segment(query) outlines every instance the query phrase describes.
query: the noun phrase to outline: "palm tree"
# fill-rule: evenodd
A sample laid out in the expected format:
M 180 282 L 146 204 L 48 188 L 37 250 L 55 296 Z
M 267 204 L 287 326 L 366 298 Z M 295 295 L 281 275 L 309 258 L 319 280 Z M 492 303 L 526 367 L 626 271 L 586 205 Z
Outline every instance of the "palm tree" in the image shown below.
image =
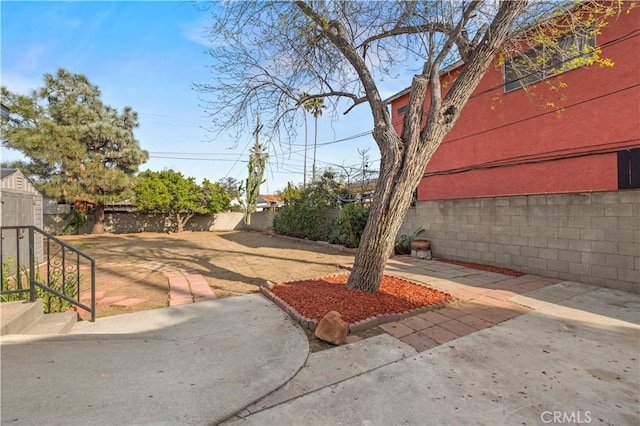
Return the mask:
M 308 130 L 306 113 L 304 114 L 305 134 L 305 142 L 304 144 L 305 148 L 304 152 L 303 175 L 303 188 L 306 188 L 307 166 L 307 152 L 308 134 Z M 300 96 L 301 99 L 305 99 L 309 97 L 309 94 L 306 92 L 302 92 Z M 304 105 L 305 110 L 308 109 Z
M 315 121 L 314 149 L 313 154 L 312 177 L 312 181 L 315 181 L 316 175 L 316 155 L 317 143 L 318 119 L 322 114 L 322 109 L 326 108 L 325 107 L 323 98 L 312 98 L 307 100 L 303 104 L 305 110 L 313 114 Z M 306 175 L 306 137 L 305 139 L 305 177 Z M 303 98 L 304 100 L 304 95 L 309 96 L 309 95 L 303 92 Z

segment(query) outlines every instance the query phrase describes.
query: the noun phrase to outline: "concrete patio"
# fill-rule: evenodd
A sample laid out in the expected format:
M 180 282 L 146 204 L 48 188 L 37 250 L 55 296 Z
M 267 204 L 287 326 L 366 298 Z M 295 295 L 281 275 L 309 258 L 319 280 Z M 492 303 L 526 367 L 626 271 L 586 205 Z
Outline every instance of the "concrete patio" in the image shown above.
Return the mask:
M 376 424 L 448 425 L 471 424 L 546 424 L 556 417 L 578 423 L 639 424 L 638 397 L 640 390 L 640 295 L 529 275 L 514 277 L 432 261 L 398 258 L 389 262 L 387 271 L 451 293 L 460 300 L 447 307 L 382 325 L 387 333 L 310 355 L 305 335 L 281 310 L 260 295 L 241 296 L 106 318 L 90 323 L 79 323 L 68 336 L 2 336 L 2 424 L 219 424 L 275 425 Z

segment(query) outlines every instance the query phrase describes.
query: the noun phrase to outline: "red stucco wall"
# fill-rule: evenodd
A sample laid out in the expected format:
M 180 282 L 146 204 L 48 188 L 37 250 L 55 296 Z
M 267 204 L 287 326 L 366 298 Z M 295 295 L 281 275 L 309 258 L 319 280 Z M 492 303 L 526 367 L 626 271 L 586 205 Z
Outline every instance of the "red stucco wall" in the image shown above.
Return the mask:
M 628 14 L 624 13 L 605 28 L 597 38 L 597 44 L 603 47 L 603 57 L 611 59 L 615 64 L 612 68 L 593 66 L 572 70 L 556 78 L 529 86 L 529 94 L 522 88 L 504 94 L 502 69 L 497 66 L 490 68 L 462 112 L 460 119 L 434 155 L 418 188 L 418 199 L 423 200 L 509 195 L 612 190 L 617 190 L 617 165 L 615 151 L 640 146 L 640 9 L 636 8 Z M 406 94 L 392 102 L 393 119 L 397 127 L 401 127 L 402 117 L 397 115 L 397 109 L 408 102 Z M 556 84 L 558 79 L 568 86 L 558 91 L 551 90 L 548 83 Z

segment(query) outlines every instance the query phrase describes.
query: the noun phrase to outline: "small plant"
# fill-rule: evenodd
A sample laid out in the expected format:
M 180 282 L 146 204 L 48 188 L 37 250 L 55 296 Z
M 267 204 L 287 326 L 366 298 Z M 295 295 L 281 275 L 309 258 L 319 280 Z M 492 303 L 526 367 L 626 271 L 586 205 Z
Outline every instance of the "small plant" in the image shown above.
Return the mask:
M 45 283 L 41 277 L 39 269 L 36 269 L 35 281 L 47 284 L 50 288 L 59 292 L 72 299 L 77 299 L 77 291 L 79 282 L 81 278 L 79 274 L 69 271 L 63 276 L 62 270 L 55 270 L 49 273 L 49 282 Z M 11 269 L 10 265 L 11 259 L 2 263 L 2 291 L 6 291 L 28 289 L 31 281 L 28 269 L 23 266 L 22 271 L 10 277 Z M 36 287 L 36 297 L 43 302 L 44 313 L 66 312 L 73 305 L 65 300 L 39 287 Z M 30 295 L 28 291 L 3 295 L 0 298 L 2 302 L 29 300 Z
M 57 270 L 50 273 L 48 287 L 61 293 L 72 299 L 78 300 L 78 296 L 77 291 L 79 282 L 81 278 L 79 273 L 73 273 L 68 270 L 64 277 L 61 270 Z M 73 304 L 37 286 L 36 290 L 37 298 L 42 299 L 45 313 L 65 312 L 71 308 Z M 43 282 L 38 270 L 36 270 L 36 281 Z M 24 273 L 28 275 L 29 272 Z
M 16 262 L 14 258 L 8 258 L 6 262 L 2 262 L 2 278 L 1 291 L 22 290 L 22 277 L 15 277 L 16 274 L 12 272 L 14 268 L 10 265 Z M 0 302 L 8 302 L 12 301 L 25 300 L 25 294 L 28 299 L 28 293 L 11 293 L 13 294 L 5 294 L 0 297 Z
M 411 254 L 411 242 L 427 231 L 423 228 L 419 228 L 410 235 L 406 234 L 402 234 L 395 242 L 395 254 L 402 255 Z
M 338 238 L 340 242 L 351 248 L 355 248 L 359 246 L 360 240 L 369 216 L 369 209 L 358 203 L 349 203 L 341 209 L 340 214 L 336 220 L 335 225 L 339 234 Z
M 71 216 L 71 221 L 65 226 L 61 232 L 62 235 L 70 235 L 76 233 L 83 226 L 87 223 L 87 215 L 84 213 L 78 211 L 77 209 L 72 212 L 64 218 L 67 219 Z

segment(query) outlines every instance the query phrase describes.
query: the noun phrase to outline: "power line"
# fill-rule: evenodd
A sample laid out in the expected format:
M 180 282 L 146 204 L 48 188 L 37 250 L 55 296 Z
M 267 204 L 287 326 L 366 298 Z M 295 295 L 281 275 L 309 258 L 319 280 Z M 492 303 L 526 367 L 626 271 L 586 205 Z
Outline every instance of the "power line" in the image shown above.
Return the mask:
M 244 154 L 248 148 L 252 141 L 250 137 L 249 140 L 242 151 L 239 155 L 235 162 L 229 170 L 222 179 L 226 179 L 229 175 L 233 169 L 234 169 L 238 162 L 240 162 L 240 159 Z M 240 175 L 236 175 L 236 180 L 239 176 Z
M 366 136 L 372 134 L 372 131 L 366 131 L 361 133 L 336 140 L 320 143 L 316 144 L 319 146 L 324 146 L 347 141 L 355 139 Z M 304 146 L 304 144 L 290 144 L 290 146 Z M 302 151 L 296 151 L 298 152 L 302 152 L 305 150 L 300 150 Z
M 170 152 L 150 152 L 150 158 L 158 158 L 180 160 L 207 161 L 234 161 L 233 165 L 227 173 L 224 178 L 228 177 L 231 172 L 239 162 L 246 163 L 246 160 L 239 160 L 245 153 L 251 141 L 251 139 L 245 147 L 236 160 L 212 158 L 194 158 L 174 157 L 174 155 L 199 155 L 232 156 L 237 154 L 231 153 L 202 153 Z M 448 143 L 490 132 L 542 116 L 560 111 L 630 89 L 638 87 L 638 84 L 604 94 L 569 105 L 551 110 L 513 122 L 471 134 L 462 136 L 458 138 L 446 141 Z M 372 135 L 373 131 L 367 131 L 335 140 L 319 143 L 316 146 L 323 147 L 349 141 L 367 136 Z M 599 48 L 605 48 L 630 39 L 640 36 L 640 30 L 633 30 L 631 32 L 602 44 Z M 504 87 L 504 82 L 471 95 L 470 99 L 479 97 L 491 93 L 500 88 Z M 301 171 L 291 169 L 291 167 L 299 167 L 294 164 L 283 164 L 276 168 L 284 171 L 272 171 L 272 173 L 282 174 L 285 173 L 298 173 Z M 357 168 L 357 164 L 345 166 L 340 164 L 318 160 L 320 163 L 341 168 Z M 166 117 L 174 117 L 159 114 L 143 113 L 139 113 L 141 114 L 159 118 Z M 290 151 L 291 154 L 301 154 L 304 150 Z M 403 120 L 397 120 L 391 124 L 398 125 Z M 294 147 L 305 146 L 302 144 L 289 144 Z M 423 117 L 428 115 L 428 110 L 423 113 Z M 196 120 L 192 119 L 187 119 L 195 124 Z M 167 154 L 171 156 L 156 155 L 158 154 Z M 180 121 L 176 123 L 186 123 L 186 121 Z M 373 162 L 380 161 L 380 159 L 370 161 Z M 527 78 L 529 76 L 523 76 L 521 79 Z M 569 57 L 566 61 L 573 59 Z
M 639 83 L 610 92 L 606 93 L 568 105 L 563 106 L 552 110 L 545 111 L 539 114 L 531 116 L 499 126 L 483 130 L 475 133 L 469 134 L 453 139 L 444 141 L 444 143 L 448 143 L 453 142 L 487 133 L 534 119 L 538 118 L 545 115 L 554 113 L 587 103 L 628 90 L 638 87 Z M 608 45 L 615 44 L 614 41 L 617 42 L 639 36 L 640 34 L 630 35 L 636 33 L 640 30 L 636 30 L 606 44 Z M 503 87 L 503 84 L 496 86 L 492 89 L 488 89 L 478 94 L 477 97 L 485 93 L 489 93 L 498 88 Z M 334 163 L 335 166 L 344 167 Z M 379 160 L 372 160 L 374 161 L 380 161 Z
M 636 143 L 636 139 L 629 139 L 627 140 L 622 140 L 596 145 L 591 147 L 603 146 L 603 148 L 573 153 L 561 153 L 567 151 L 566 149 L 562 150 L 549 151 L 541 155 L 518 156 L 510 158 L 493 161 L 452 169 L 423 173 L 423 177 L 457 174 L 475 170 L 509 167 L 530 164 L 536 164 L 567 159 L 612 153 L 628 147 L 615 144 Z M 612 147 L 611 145 L 617 145 Z
M 201 158 L 203 157 L 195 158 L 183 157 L 165 156 L 149 155 L 149 158 L 166 159 L 178 160 L 197 161 L 213 161 L 232 162 L 232 161 L 236 162 L 240 162 L 247 163 L 247 160 L 240 160 L 212 158 Z
M 164 154 L 169 155 L 201 155 L 222 156 L 235 156 L 238 154 L 236 153 L 222 153 L 200 152 L 185 152 L 163 151 L 148 151 L 150 155 L 155 155 L 159 154 L 164 155 Z
M 640 84 L 636 84 L 603 94 L 552 110 L 545 111 L 539 114 L 531 116 L 515 121 L 474 133 L 465 135 L 445 142 L 449 143 L 465 139 L 487 133 L 514 125 L 564 110 L 590 102 L 628 90 L 635 88 L 640 86 Z M 220 161 L 234 161 L 234 164 L 228 173 L 224 177 L 225 179 L 238 162 L 245 163 L 249 161 L 240 159 L 248 147 L 250 140 L 246 147 L 236 160 L 226 159 L 204 158 L 190 158 L 166 156 L 150 155 L 150 158 L 158 158 L 180 160 Z M 346 167 L 357 169 L 356 163 L 352 166 L 346 166 L 335 163 L 325 162 L 320 160 L 317 162 L 341 168 Z M 299 173 L 299 171 L 290 170 L 289 173 Z M 380 159 L 370 161 L 372 162 L 381 160 Z M 292 163 L 289 167 L 293 165 Z
M 627 40 L 640 36 L 640 30 L 635 29 L 626 34 L 611 40 L 599 46 L 601 48 L 606 48 Z M 361 133 L 336 140 L 328 142 L 320 143 L 316 146 L 325 146 L 348 141 L 373 134 L 373 131 L 367 131 Z M 470 99 L 476 98 L 488 94 L 492 93 L 496 90 L 504 87 L 504 82 L 471 95 Z M 550 111 L 547 111 L 539 115 L 528 118 L 529 119 L 538 117 L 538 116 L 564 109 L 580 104 L 578 103 Z M 403 119 L 391 123 L 394 125 L 402 123 Z M 422 117 L 426 117 L 428 114 L 428 110 L 422 113 Z M 292 151 L 291 153 L 295 154 L 305 151 L 301 150 L 299 151 Z M 526 119 L 516 122 L 505 125 L 505 126 L 528 120 Z M 484 132 L 499 129 L 500 127 L 492 129 L 488 129 Z M 471 136 L 471 134 L 454 140 L 457 140 Z M 305 146 L 301 144 L 293 144 L 290 146 Z M 564 62 L 569 61 L 576 58 L 567 58 Z M 325 163 L 332 165 L 341 166 L 335 163 Z M 527 78 L 529 75 L 519 78 L 522 79 Z M 599 97 L 592 98 L 592 100 L 598 99 Z

